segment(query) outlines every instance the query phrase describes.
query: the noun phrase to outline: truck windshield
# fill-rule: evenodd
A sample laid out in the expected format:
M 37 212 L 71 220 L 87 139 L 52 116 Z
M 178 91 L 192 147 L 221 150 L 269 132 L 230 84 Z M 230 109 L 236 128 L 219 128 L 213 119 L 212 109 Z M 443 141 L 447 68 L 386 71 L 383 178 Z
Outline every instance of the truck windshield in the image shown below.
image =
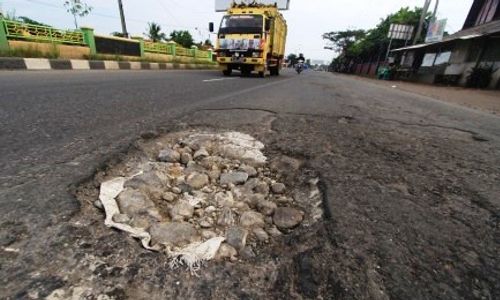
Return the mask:
M 232 15 L 228 16 L 225 16 L 222 21 L 219 33 L 224 34 L 251 33 L 262 33 L 263 29 L 263 16 L 259 15 Z

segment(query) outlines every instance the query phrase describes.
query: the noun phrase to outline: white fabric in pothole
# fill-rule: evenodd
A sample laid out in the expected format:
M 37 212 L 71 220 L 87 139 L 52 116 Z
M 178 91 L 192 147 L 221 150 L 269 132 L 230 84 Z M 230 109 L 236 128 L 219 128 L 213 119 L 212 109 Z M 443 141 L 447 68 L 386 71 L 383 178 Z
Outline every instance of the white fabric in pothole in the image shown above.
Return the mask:
M 204 133 L 200 133 L 192 134 L 181 142 L 193 148 L 208 147 L 211 152 L 227 158 L 236 159 L 251 165 L 257 166 L 264 165 L 267 159 L 261 150 L 264 149 L 264 144 L 247 134 L 236 132 L 228 132 L 220 134 Z M 122 214 L 116 199 L 124 189 L 124 186 L 127 181 L 142 174 L 140 173 L 130 177 L 118 177 L 102 183 L 99 198 L 104 208 L 106 214 L 105 225 L 128 233 L 133 237 L 140 240 L 144 248 L 155 251 L 161 251 L 159 245 L 151 245 L 151 234 L 143 228 L 134 227 L 127 224 L 115 222 L 112 217 Z M 198 271 L 203 261 L 212 260 L 216 255 L 221 245 L 225 239 L 224 237 L 214 237 L 204 242 L 195 242 L 188 245 L 181 249 L 171 250 L 168 246 L 166 252 L 170 260 L 170 268 L 176 268 L 185 265 L 194 275 Z M 189 203 L 194 206 L 197 203 Z

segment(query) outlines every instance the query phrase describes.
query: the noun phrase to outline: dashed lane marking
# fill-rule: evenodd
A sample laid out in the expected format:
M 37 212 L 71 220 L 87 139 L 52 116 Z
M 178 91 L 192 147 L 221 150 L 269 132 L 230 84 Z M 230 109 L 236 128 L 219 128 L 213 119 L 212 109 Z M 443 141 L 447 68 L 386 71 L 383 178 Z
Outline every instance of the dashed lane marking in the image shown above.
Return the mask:
M 203 80 L 203 82 L 214 82 L 219 81 L 230 80 L 234 80 L 238 78 L 220 78 L 218 79 L 211 79 Z

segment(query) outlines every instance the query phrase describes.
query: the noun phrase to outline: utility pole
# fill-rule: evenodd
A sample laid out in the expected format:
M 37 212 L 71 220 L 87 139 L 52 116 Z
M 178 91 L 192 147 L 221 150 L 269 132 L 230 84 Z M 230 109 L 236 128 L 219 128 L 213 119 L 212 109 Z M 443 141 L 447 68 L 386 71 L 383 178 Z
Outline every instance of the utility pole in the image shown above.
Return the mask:
M 436 19 L 437 13 L 439 6 L 439 2 L 441 1 L 437 0 L 436 1 L 435 7 L 432 18 L 435 22 Z
M 419 24 L 418 29 L 415 36 L 413 43 L 413 45 L 417 44 L 418 41 L 421 35 L 426 17 L 428 11 L 432 0 L 425 0 L 425 3 L 423 8 L 422 13 Z
M 118 0 L 119 9 L 120 13 L 122 29 L 122 33 L 125 38 L 128 38 L 128 34 L 126 26 L 125 17 L 123 7 L 122 0 Z

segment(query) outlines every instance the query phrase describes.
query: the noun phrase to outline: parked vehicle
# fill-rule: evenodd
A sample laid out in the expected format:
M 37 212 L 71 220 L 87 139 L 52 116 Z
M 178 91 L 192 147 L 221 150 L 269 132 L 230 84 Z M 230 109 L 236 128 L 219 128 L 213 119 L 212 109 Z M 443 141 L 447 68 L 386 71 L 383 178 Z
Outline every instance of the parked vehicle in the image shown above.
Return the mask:
M 217 58 L 220 68 L 225 76 L 230 76 L 233 70 L 240 70 L 243 76 L 249 75 L 253 72 L 257 72 L 261 78 L 269 72 L 271 76 L 278 76 L 283 65 L 287 32 L 287 25 L 283 16 L 279 11 L 277 6 L 273 5 L 255 4 L 234 4 L 229 8 L 220 25 L 216 47 Z M 212 33 L 214 30 L 214 26 L 212 22 L 209 27 Z

